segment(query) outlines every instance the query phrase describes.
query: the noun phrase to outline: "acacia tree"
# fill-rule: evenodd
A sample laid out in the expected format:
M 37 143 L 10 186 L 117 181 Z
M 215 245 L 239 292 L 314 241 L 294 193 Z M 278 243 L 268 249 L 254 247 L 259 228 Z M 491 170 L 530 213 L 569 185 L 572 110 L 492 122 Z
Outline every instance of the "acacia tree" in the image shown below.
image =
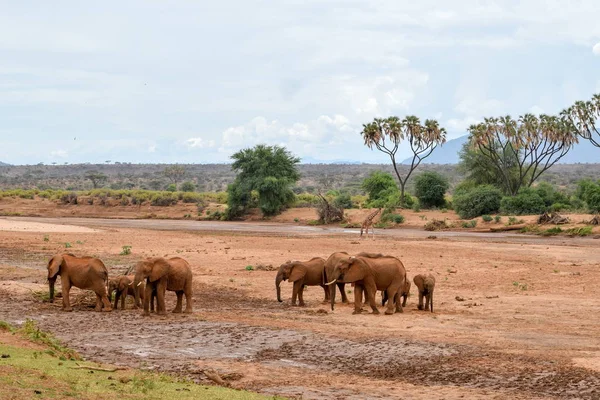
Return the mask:
M 372 123 L 364 124 L 361 134 L 364 140 L 364 144 L 371 149 L 375 148 L 389 156 L 400 185 L 401 193 L 400 202 L 404 205 L 405 186 L 413 172 L 425 158 L 429 156 L 438 146 L 446 142 L 446 130 L 440 127 L 437 121 L 427 119 L 423 125 L 417 116 L 407 116 L 402 120 L 395 116 L 382 119 L 376 117 Z M 402 175 L 397 165 L 396 154 L 403 139 L 408 142 L 413 155 L 407 173 Z
M 172 165 L 165 168 L 163 171 L 164 176 L 168 178 L 173 184 L 177 184 L 178 183 L 182 180 L 185 175 L 186 171 L 185 167 L 175 164 L 177 165 Z
M 93 170 L 88 172 L 85 175 L 85 179 L 86 179 L 90 180 L 92 184 L 94 189 L 98 188 L 99 185 L 101 185 L 107 181 L 108 177 L 103 173 L 98 171 Z
M 600 94 L 595 94 L 590 101 L 578 101 L 572 106 L 562 111 L 560 115 L 579 136 L 590 141 L 595 147 L 600 147 L 600 125 L 598 122 L 600 119 Z
M 258 194 L 258 205 L 265 216 L 276 215 L 293 202 L 295 197 L 290 187 L 301 178 L 296 165 L 301 160 L 294 156 L 283 147 L 261 145 L 241 150 L 230 156 L 233 160 L 232 169 L 238 173 L 234 182 L 228 186 L 228 206 L 226 218 L 233 219 L 242 216 L 252 205 L 254 192 Z
M 525 114 L 516 121 L 509 116 L 498 118 L 486 118 L 483 123 L 469 126 L 470 142 L 479 152 L 481 156 L 489 160 L 497 172 L 507 194 L 516 195 L 522 187 L 529 187 L 547 170 L 564 157 L 577 141 L 577 134 L 564 119 L 554 116 Z

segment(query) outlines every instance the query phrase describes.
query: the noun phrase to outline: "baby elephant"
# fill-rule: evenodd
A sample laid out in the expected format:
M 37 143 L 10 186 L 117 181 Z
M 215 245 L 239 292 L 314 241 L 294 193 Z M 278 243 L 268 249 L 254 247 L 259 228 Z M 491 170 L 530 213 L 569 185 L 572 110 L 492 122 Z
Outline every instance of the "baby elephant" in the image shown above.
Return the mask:
M 399 291 L 396 295 L 396 297 L 400 297 L 403 298 L 402 305 L 402 307 L 406 307 L 406 302 L 410 292 L 411 284 L 410 279 L 409 281 L 408 276 L 405 280 L 405 283 L 401 291 Z M 388 299 L 386 291 L 382 291 L 382 306 L 386 306 L 385 305 Z
M 433 295 L 435 284 L 435 277 L 431 274 L 424 275 L 420 274 L 415 276 L 413 280 L 418 289 L 419 295 L 419 299 L 418 310 L 426 310 L 430 308 L 430 311 L 433 312 Z M 425 307 L 423 309 L 423 297 L 425 297 L 426 301 Z
M 144 291 L 143 283 L 138 287 L 134 287 L 133 283 L 134 279 L 134 275 L 127 276 L 123 275 L 109 279 L 108 286 L 108 291 L 109 297 L 112 297 L 112 293 L 116 291 L 114 306 L 114 309 L 117 309 L 119 299 L 121 299 L 121 309 L 124 310 L 125 308 L 125 302 L 127 295 L 134 297 L 135 302 L 135 291 L 140 290 L 139 298 L 143 301 Z M 142 306 L 141 302 L 138 298 L 138 302 L 134 304 L 134 310 Z

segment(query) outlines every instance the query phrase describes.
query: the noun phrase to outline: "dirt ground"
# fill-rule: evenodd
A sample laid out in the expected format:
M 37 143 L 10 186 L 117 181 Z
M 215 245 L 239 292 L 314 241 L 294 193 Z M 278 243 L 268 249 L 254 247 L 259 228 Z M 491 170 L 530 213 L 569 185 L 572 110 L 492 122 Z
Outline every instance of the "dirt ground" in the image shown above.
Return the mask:
M 600 303 L 597 296 L 600 286 L 600 240 L 585 238 L 551 238 L 481 234 L 458 236 L 379 236 L 374 240 L 359 240 L 357 232 L 311 231 L 307 234 L 273 230 L 254 224 L 257 230 L 228 231 L 160 229 L 163 221 L 154 221 L 150 229 L 130 228 L 127 221 L 114 225 L 73 220 L 73 226 L 0 218 L 0 320 L 18 324 L 30 317 L 89 360 L 169 372 L 205 382 L 202 369 L 215 368 L 233 387 L 302 399 L 509 399 L 600 399 Z M 60 312 L 60 300 L 53 304 L 42 301 L 47 292 L 45 265 L 50 255 L 64 251 L 101 257 L 112 273 L 121 273 L 137 260 L 148 256 L 182 256 L 192 264 L 194 273 L 194 314 L 144 317 L 132 308 L 104 313 L 94 312 L 92 298 L 74 289 L 74 313 Z M 379 252 L 396 256 L 405 264 L 409 277 L 428 271 L 437 277 L 435 313 L 417 311 L 414 285 L 404 313 L 391 315 L 352 314 L 352 306 L 338 304 L 334 312 L 323 301 L 323 289 L 310 286 L 305 292 L 306 308 L 290 306 L 291 284 L 282 283 L 283 304 L 276 301 L 273 268 L 290 259 L 306 260 L 314 256 L 326 257 L 334 251 Z M 125 245 L 131 246 L 131 255 L 119 255 Z M 168 307 L 174 306 L 175 294 L 168 294 Z

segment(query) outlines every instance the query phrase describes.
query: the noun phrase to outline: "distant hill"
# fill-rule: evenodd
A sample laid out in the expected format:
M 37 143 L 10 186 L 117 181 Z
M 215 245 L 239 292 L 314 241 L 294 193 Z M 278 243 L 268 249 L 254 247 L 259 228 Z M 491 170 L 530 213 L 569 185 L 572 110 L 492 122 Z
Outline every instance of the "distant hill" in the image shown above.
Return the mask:
M 433 164 L 457 164 L 459 161 L 459 153 L 463 145 L 468 139 L 468 134 L 455 139 L 450 140 L 440 147 L 435 150 L 430 157 L 426 158 L 422 163 Z M 560 163 L 565 164 L 588 163 L 600 163 L 600 149 L 596 147 L 586 140 L 582 140 L 561 159 Z M 410 164 L 413 158 L 406 158 L 401 164 Z
M 0 161 L 0 166 L 8 166 L 11 164 L 4 163 Z

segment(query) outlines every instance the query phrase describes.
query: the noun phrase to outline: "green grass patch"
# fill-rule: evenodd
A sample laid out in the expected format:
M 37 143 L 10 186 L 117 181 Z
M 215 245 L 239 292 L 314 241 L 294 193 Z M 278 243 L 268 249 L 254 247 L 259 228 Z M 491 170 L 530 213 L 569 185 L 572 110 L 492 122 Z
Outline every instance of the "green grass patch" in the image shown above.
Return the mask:
M 27 321 L 21 329 L 15 330 L 10 324 L 0 321 L 0 330 L 10 331 L 15 335 L 20 335 L 37 343 L 47 346 L 47 350 L 25 348 L 0 343 L 0 354 L 5 355 L 0 360 L 0 399 L 16 398 L 20 399 L 41 398 L 105 399 L 109 400 L 138 399 L 191 399 L 244 400 L 277 399 L 281 398 L 219 387 L 199 385 L 187 380 L 175 378 L 167 375 L 135 370 L 99 371 L 80 367 L 109 367 L 62 357 L 57 353 L 57 349 L 75 353 L 63 347 L 50 335 L 39 330 L 32 321 Z
M 592 234 L 593 226 L 586 226 L 582 227 L 577 227 L 565 230 L 565 234 L 572 236 L 587 236 Z

